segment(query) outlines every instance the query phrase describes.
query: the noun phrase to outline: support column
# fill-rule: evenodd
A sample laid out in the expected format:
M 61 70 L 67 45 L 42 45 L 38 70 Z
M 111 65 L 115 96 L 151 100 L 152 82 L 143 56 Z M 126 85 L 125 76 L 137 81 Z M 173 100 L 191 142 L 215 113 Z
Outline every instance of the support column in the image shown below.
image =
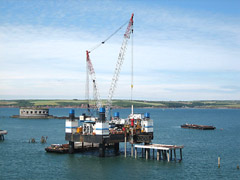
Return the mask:
M 131 157 L 135 156 L 134 155 L 133 153 L 134 153 L 133 143 L 132 145 L 131 143 Z
M 137 148 L 135 146 L 135 159 L 137 159 Z
M 159 161 L 160 155 L 160 151 L 158 149 L 157 151 L 157 161 Z
M 169 151 L 168 149 L 167 152 L 167 161 L 170 162 Z
M 69 141 L 69 153 L 72 154 L 74 153 L 74 142 L 73 141 Z
M 174 149 L 174 160 L 176 161 L 177 160 L 176 155 L 176 149 Z
M 154 160 L 155 149 L 151 150 L 153 151 L 152 154 Z
M 170 151 L 170 160 L 172 160 L 172 148 Z
M 144 156 L 144 152 L 143 154 L 144 150 L 142 147 L 142 159 Z
M 160 149 L 159 154 L 159 160 L 161 160 L 162 149 L 161 151 Z
M 99 146 L 99 157 L 105 157 L 105 143 L 100 143 Z
M 162 152 L 163 156 L 163 160 L 166 160 L 166 150 L 163 150 Z
M 148 160 L 149 152 L 148 150 L 150 149 L 145 149 L 146 151 L 146 160 Z
M 125 147 L 124 154 L 126 158 L 127 156 L 127 138 L 125 134 Z
M 119 143 L 114 143 L 114 151 L 115 155 L 119 155 Z

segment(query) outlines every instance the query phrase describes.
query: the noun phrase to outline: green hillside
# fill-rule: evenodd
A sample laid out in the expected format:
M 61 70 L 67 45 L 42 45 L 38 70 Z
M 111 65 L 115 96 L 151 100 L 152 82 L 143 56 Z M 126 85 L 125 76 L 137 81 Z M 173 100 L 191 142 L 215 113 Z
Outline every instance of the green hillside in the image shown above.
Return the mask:
M 240 101 L 154 101 L 132 100 L 134 101 L 126 100 L 113 100 L 113 106 L 117 108 L 130 108 L 133 103 L 134 107 L 142 108 L 240 108 Z M 37 107 L 35 106 L 42 107 L 84 107 L 88 104 L 86 100 L 80 100 L 74 99 L 72 100 L 0 100 L 0 106 L 3 107 Z M 90 105 L 92 105 L 95 103 L 92 101 L 90 101 Z M 103 102 L 104 106 L 106 102 L 106 100 L 105 99 Z

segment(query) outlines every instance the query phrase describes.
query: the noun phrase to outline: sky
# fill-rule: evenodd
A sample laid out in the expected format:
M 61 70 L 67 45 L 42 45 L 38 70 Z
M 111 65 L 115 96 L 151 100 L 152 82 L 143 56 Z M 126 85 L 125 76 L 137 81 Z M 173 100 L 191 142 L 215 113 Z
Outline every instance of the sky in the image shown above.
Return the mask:
M 0 99 L 85 99 L 86 69 L 86 51 L 91 49 L 104 40 L 130 19 L 132 13 L 134 13 L 133 47 L 131 38 L 128 44 L 125 58 L 121 70 L 116 90 L 113 99 L 131 99 L 131 52 L 133 48 L 134 83 L 133 94 L 133 99 L 142 100 L 172 101 L 179 100 L 185 101 L 190 100 L 240 100 L 240 10 L 240 0 L 194 0 L 124 0 L 120 1 L 74 0 L 0 0 Z M 102 99 L 107 99 L 109 90 L 123 38 L 126 27 L 125 25 L 121 30 L 103 45 L 90 53 L 90 57 L 95 70 L 99 92 Z M 92 87 L 90 87 L 90 97 L 92 98 Z

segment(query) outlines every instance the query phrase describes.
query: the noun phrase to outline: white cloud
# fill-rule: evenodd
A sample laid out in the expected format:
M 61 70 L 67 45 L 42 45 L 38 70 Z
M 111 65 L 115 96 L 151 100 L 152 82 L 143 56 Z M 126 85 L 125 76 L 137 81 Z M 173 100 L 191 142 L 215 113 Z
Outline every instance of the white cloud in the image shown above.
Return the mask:
M 214 81 L 204 83 L 200 82 L 193 83 L 187 82 L 171 82 L 174 75 L 174 71 L 180 71 L 184 72 L 195 71 L 204 73 L 207 72 L 224 72 L 231 71 L 240 72 L 239 50 L 240 38 L 240 24 L 235 20 L 238 18 L 223 18 L 219 20 L 219 15 L 205 17 L 193 12 L 189 14 L 176 11 L 164 10 L 158 11 L 154 8 L 145 11 L 137 9 L 135 14 L 134 65 L 135 74 L 134 81 L 135 85 L 134 96 L 139 99 L 163 99 L 172 100 L 177 99 L 181 100 L 188 99 L 239 99 L 239 91 L 233 92 L 231 96 L 232 89 L 224 88 L 224 83 L 220 83 L 210 84 Z M 84 97 L 85 83 L 85 51 L 93 47 L 107 37 L 113 30 L 108 26 L 98 31 L 98 29 L 93 33 L 94 25 L 88 31 L 86 27 L 82 29 L 76 26 L 63 28 L 39 25 L 38 26 L 26 25 L 13 25 L 9 24 L 0 26 L 0 82 L 1 86 L 0 95 L 3 97 L 17 97 L 17 95 L 24 97 L 66 97 L 73 98 Z M 106 98 L 122 41 L 122 35 L 118 35 L 107 43 L 90 54 L 96 73 L 101 97 Z M 131 42 L 129 42 L 128 49 L 120 77 L 118 86 L 114 98 L 126 98 L 130 97 L 130 46 Z M 173 75 L 161 73 L 162 78 L 158 76 L 160 71 L 173 71 Z M 116 16 L 112 16 L 109 20 L 110 25 L 112 21 L 116 24 Z M 56 12 L 59 16 L 64 17 L 60 12 Z M 236 78 L 233 83 L 237 82 Z M 84 16 L 83 12 L 80 16 Z M 84 9 L 84 12 L 89 10 Z

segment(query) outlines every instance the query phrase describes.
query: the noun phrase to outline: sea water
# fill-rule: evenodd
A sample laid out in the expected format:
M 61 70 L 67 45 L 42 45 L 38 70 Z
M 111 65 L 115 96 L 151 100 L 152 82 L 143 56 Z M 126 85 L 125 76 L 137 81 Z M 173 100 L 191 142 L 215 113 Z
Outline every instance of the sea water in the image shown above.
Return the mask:
M 19 114 L 19 109 L 15 108 L 0 108 L 0 128 L 8 131 L 4 141 L 0 141 L 0 179 L 35 179 L 39 180 L 44 179 L 113 179 L 180 179 L 240 179 L 240 170 L 236 169 L 240 162 L 240 110 L 236 109 L 135 109 L 135 113 L 142 113 L 149 112 L 154 122 L 154 138 L 153 143 L 179 145 L 184 145 L 183 154 L 183 160 L 180 162 L 171 161 L 171 162 L 153 160 L 151 159 L 147 160 L 140 157 L 136 159 L 130 157 L 130 145 L 128 145 L 128 157 L 124 159 L 124 149 L 123 142 L 120 146 L 121 156 L 110 156 L 103 158 L 99 158 L 97 152 L 93 153 L 73 154 L 62 154 L 46 153 L 44 148 L 53 144 L 60 143 L 58 144 L 66 143 L 65 139 L 65 120 L 57 119 L 26 119 L 10 118 L 10 116 Z M 216 126 L 216 130 L 207 130 L 183 129 L 179 126 L 185 123 L 190 123 Z M 69 108 L 51 108 L 50 114 L 56 116 L 68 116 Z M 114 111 L 120 112 L 120 116 L 125 119 L 130 113 L 131 109 L 119 109 Z M 86 111 L 83 109 L 74 109 L 77 117 Z M 40 144 L 41 136 L 47 137 L 47 144 Z M 218 157 L 221 157 L 221 167 L 218 169 Z M 30 138 L 35 138 L 37 143 L 29 143 Z M 179 157 L 179 150 L 176 155 Z

